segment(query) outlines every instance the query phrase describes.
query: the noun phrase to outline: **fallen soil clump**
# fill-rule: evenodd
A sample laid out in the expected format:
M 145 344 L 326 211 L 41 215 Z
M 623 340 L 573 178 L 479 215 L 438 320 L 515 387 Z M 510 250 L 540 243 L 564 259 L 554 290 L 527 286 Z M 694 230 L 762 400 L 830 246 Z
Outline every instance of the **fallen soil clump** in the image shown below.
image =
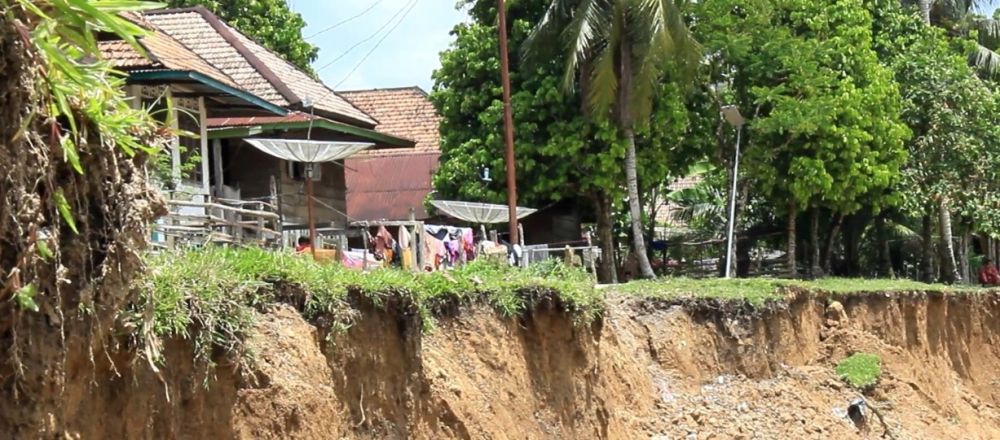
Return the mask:
M 575 325 L 571 316 L 553 307 L 541 307 L 518 319 L 502 319 L 484 307 L 467 307 L 439 319 L 436 330 L 424 334 L 416 314 L 362 304 L 350 329 L 330 333 L 307 322 L 294 308 L 282 304 L 267 309 L 248 344 L 254 357 L 245 370 L 221 363 L 206 377 L 191 363 L 192 347 L 178 340 L 165 344 L 166 364 L 157 375 L 135 362 L 115 376 L 97 372 L 89 396 L 82 396 L 69 434 L 83 438 L 614 438 L 699 439 L 814 438 L 979 439 L 1000 438 L 1000 384 L 995 373 L 1000 369 L 1000 300 L 996 295 L 878 294 L 834 297 L 803 293 L 781 304 L 747 314 L 704 307 L 653 302 L 613 295 L 603 318 L 586 327 Z M 862 396 L 837 377 L 833 366 L 854 352 L 876 353 L 883 362 L 881 379 L 865 396 L 867 422 L 858 427 L 847 415 L 848 404 Z

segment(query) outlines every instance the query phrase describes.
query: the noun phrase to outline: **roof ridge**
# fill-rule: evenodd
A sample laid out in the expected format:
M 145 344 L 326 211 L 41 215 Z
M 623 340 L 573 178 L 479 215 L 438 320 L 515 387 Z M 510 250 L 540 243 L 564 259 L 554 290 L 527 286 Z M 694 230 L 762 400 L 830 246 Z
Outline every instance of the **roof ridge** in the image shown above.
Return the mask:
M 336 93 L 344 94 L 369 92 L 390 91 L 414 90 L 418 91 L 425 96 L 429 96 L 427 92 L 419 85 L 415 85 L 411 86 L 405 86 L 377 88 L 360 89 L 348 90 L 343 90 Z
M 149 12 L 163 13 L 196 12 L 231 46 L 288 102 L 290 109 L 302 104 L 302 99 L 295 94 L 272 70 L 245 46 L 234 33 L 239 31 L 225 23 L 216 15 L 203 6 L 198 5 L 190 8 L 155 10 Z M 251 40 L 251 38 L 240 32 L 243 36 Z
M 256 71 L 272 89 L 288 103 L 287 107 L 291 110 L 310 111 L 330 119 L 360 126 L 373 128 L 380 123 L 376 118 L 343 97 L 335 90 L 324 82 L 267 47 L 245 33 L 227 23 L 203 6 L 195 6 L 186 8 L 170 8 L 147 11 L 148 14 L 157 15 L 196 13 L 234 50 L 247 62 L 252 70 Z M 344 104 L 336 104 L 327 109 L 315 107 L 327 96 L 335 96 Z M 310 96 L 309 90 L 317 91 L 316 87 L 322 89 L 320 96 Z M 312 109 L 304 107 L 306 98 L 313 101 Z M 296 93 L 294 86 L 307 81 L 309 84 L 300 85 Z M 337 107 L 346 106 L 353 110 L 349 112 Z M 290 77 L 289 70 L 296 72 Z M 303 76 L 299 80 L 293 75 Z

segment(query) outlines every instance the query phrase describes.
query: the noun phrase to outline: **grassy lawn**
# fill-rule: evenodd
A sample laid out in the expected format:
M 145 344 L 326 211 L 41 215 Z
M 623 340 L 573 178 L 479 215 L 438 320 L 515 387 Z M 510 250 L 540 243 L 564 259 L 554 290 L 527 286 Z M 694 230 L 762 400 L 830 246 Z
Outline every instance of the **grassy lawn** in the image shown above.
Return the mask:
M 809 281 L 762 278 L 738 279 L 726 279 L 716 278 L 702 279 L 678 278 L 637 281 L 611 288 L 614 292 L 664 300 L 697 299 L 745 300 L 754 305 L 760 305 L 767 301 L 783 299 L 786 289 L 795 288 L 839 294 L 853 294 L 918 291 L 925 292 L 975 292 L 983 289 L 970 286 L 950 286 L 942 284 L 929 284 L 908 280 L 833 278 L 825 278 Z

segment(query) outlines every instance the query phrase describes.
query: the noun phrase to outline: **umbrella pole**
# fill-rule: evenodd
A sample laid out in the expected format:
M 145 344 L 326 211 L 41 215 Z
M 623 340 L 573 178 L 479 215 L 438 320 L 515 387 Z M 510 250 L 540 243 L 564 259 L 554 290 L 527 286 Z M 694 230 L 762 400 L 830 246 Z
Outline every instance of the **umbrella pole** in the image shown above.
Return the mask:
M 311 254 L 315 260 L 316 254 L 316 241 L 317 237 L 315 223 L 313 201 L 313 182 L 312 178 L 313 172 L 313 164 L 309 163 L 306 166 L 306 190 L 307 200 L 308 220 Z

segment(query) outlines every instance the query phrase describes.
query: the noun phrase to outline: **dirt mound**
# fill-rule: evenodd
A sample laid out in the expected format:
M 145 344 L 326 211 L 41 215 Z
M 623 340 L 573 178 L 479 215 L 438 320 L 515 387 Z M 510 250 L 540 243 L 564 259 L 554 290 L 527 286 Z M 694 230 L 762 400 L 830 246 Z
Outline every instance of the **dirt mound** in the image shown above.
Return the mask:
M 167 365 L 158 377 L 137 365 L 110 380 L 98 377 L 82 404 L 72 432 L 82 438 L 427 438 L 598 438 L 621 439 L 881 438 L 887 429 L 896 439 L 1000 438 L 1000 383 L 991 372 L 1000 366 L 1000 303 L 995 295 L 945 297 L 915 294 L 888 297 L 880 295 L 839 298 L 843 312 L 827 313 L 832 298 L 804 295 L 755 315 L 613 297 L 604 318 L 590 327 L 576 327 L 566 313 L 544 307 L 516 320 L 504 320 L 487 310 L 469 307 L 441 320 L 433 333 L 421 333 L 419 320 L 404 310 L 360 306 L 355 324 L 347 332 L 327 334 L 308 323 L 292 308 L 280 305 L 261 318 L 250 344 L 255 355 L 254 367 L 239 373 L 233 365 L 219 365 L 211 377 L 200 376 L 191 363 L 191 347 L 177 341 L 166 344 Z M 859 395 L 834 375 L 834 364 L 856 350 L 880 354 L 885 372 L 867 401 L 883 418 L 871 414 L 863 431 L 845 416 L 848 404 Z
M 654 381 L 659 387 L 658 418 L 649 432 L 667 438 L 881 438 L 887 429 L 897 439 L 965 438 L 970 439 L 1000 438 L 1000 383 L 988 372 L 998 367 L 1000 330 L 994 317 L 1000 310 L 994 297 L 929 297 L 919 294 L 889 297 L 882 295 L 843 298 L 844 319 L 828 319 L 823 298 L 804 298 L 793 301 L 790 307 L 765 317 L 744 319 L 688 313 L 678 308 L 641 313 L 637 319 L 648 331 L 652 359 L 657 367 Z M 857 350 L 881 355 L 884 363 L 882 379 L 866 401 L 883 416 L 885 425 L 877 418 L 870 417 L 866 432 L 861 432 L 845 416 L 848 403 L 859 396 L 834 375 L 834 365 Z

